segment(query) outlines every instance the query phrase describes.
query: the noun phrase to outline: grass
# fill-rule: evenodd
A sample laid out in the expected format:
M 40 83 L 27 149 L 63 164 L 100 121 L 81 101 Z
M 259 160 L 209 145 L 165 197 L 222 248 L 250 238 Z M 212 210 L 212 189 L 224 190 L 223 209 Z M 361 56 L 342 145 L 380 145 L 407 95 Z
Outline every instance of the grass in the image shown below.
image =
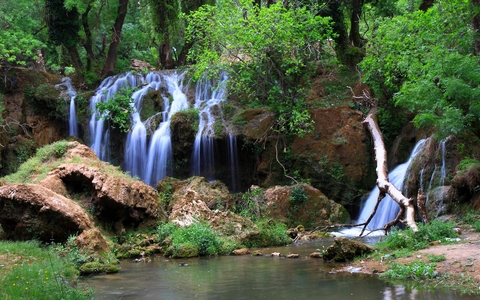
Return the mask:
M 104 162 L 97 160 L 80 159 L 79 157 L 73 157 L 67 161 L 65 155 L 73 145 L 70 141 L 62 140 L 43 147 L 38 149 L 35 155 L 22 164 L 20 166 L 17 172 L 9 175 L 2 178 L 3 181 L 10 184 L 27 184 L 31 183 L 36 184 L 46 177 L 48 173 L 60 165 L 68 162 L 88 164 L 89 166 L 98 168 L 98 171 L 111 176 L 116 176 L 124 179 L 133 181 L 134 179 L 128 174 L 123 172 L 120 168 Z
M 34 241 L 26 242 L 8 242 L 2 241 L 0 244 L 0 265 L 0 299 L 94 299 L 92 291 L 82 291 L 74 288 L 78 273 L 73 263 L 67 261 L 58 256 L 53 246 L 43 246 Z

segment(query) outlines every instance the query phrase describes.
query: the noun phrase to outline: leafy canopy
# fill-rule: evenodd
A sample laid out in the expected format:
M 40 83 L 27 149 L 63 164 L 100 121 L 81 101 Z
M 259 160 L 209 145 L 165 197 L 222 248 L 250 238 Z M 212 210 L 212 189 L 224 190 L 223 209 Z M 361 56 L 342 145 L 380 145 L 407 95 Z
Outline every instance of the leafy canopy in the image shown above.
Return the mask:
M 28 59 L 37 59 L 37 51 L 44 47 L 41 36 L 37 35 L 41 28 L 41 21 L 38 17 L 40 10 L 42 6 L 38 0 L 8 1 L 0 0 L 0 64 L 9 63 L 25 65 Z
M 307 7 L 285 9 L 280 2 L 260 8 L 249 1 L 219 1 L 216 6 L 205 5 L 187 17 L 187 39 L 196 43 L 189 58 L 195 62 L 194 72 L 197 79 L 206 73 L 213 76 L 220 71 L 228 71 L 230 80 L 229 85 L 230 91 L 240 96 L 247 107 L 269 107 L 277 116 L 277 131 L 283 134 L 292 134 L 303 135 L 311 128 L 312 124 L 303 100 L 308 87 L 306 83 L 320 62 L 331 55 L 325 51 L 325 46 L 332 33 L 329 18 L 314 15 Z
M 364 81 L 373 87 L 377 96 L 389 98 L 393 96 L 394 103 L 416 114 L 414 121 L 416 126 L 434 126 L 441 136 L 461 133 L 471 128 L 480 116 L 480 104 L 478 100 L 480 95 L 480 68 L 477 57 L 472 54 L 474 33 L 469 25 L 471 21 L 471 11 L 467 1 L 456 0 L 454 1 L 439 1 L 428 12 L 417 11 L 390 19 L 382 19 L 378 24 L 378 28 L 368 47 L 367 55 L 361 64 L 364 74 Z

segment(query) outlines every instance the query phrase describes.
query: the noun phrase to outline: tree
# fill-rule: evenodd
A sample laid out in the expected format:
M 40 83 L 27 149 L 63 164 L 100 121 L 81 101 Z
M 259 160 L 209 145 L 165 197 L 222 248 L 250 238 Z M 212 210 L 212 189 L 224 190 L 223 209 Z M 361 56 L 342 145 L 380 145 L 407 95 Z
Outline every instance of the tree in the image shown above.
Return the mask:
M 129 0 L 118 0 L 117 13 L 116 19 L 112 29 L 112 33 L 111 40 L 104 67 L 102 71 L 102 76 L 109 76 L 114 74 L 114 70 L 117 57 L 117 52 L 120 42 L 123 24 L 127 13 L 128 4 Z
M 76 8 L 67 9 L 64 4 L 64 0 L 45 0 L 46 14 L 46 21 L 48 28 L 49 39 L 53 44 L 65 47 L 69 54 L 74 67 L 78 70 L 83 69 L 83 64 L 78 53 L 77 46 L 79 38 L 80 24 L 79 14 Z
M 187 36 L 189 41 L 195 42 L 191 58 L 196 62 L 195 69 L 197 79 L 207 73 L 215 75 L 219 71 L 228 71 L 231 79 L 229 88 L 231 92 L 241 96 L 247 106 L 252 107 L 259 106 L 263 107 L 268 106 L 278 116 L 274 133 L 288 136 L 305 134 L 311 127 L 310 117 L 303 100 L 308 87 L 308 80 L 315 70 L 318 64 L 329 55 L 324 47 L 332 33 L 330 19 L 313 15 L 306 7 L 285 9 L 280 2 L 260 8 L 250 1 L 241 1 L 241 6 L 227 0 L 216 6 L 204 6 L 191 14 L 188 20 Z M 246 20 L 244 12 L 248 12 Z
M 160 35 L 160 42 L 158 47 L 159 59 L 159 65 L 166 69 L 172 69 L 174 66 L 174 61 L 172 56 L 170 39 L 170 35 L 178 25 L 180 7 L 180 3 L 176 0 L 149 0 L 150 9 L 155 30 Z
M 45 47 L 45 43 L 40 34 L 42 29 L 41 20 L 37 17 L 40 13 L 42 6 L 38 4 L 36 0 L 12 1 L 0 0 L 0 66 L 4 67 L 8 64 L 13 64 L 26 65 L 28 61 L 34 60 L 38 58 L 38 51 Z
M 364 76 L 364 81 L 372 87 L 378 97 L 393 98 L 394 104 L 416 114 L 414 120 L 417 126 L 434 126 L 440 136 L 462 133 L 472 128 L 480 116 L 480 104 L 478 100 L 480 93 L 480 69 L 477 57 L 472 55 L 475 34 L 470 27 L 471 15 L 469 5 L 465 0 L 450 1 L 439 2 L 426 12 L 418 11 L 386 20 L 379 26 L 367 50 L 367 56 L 361 64 Z

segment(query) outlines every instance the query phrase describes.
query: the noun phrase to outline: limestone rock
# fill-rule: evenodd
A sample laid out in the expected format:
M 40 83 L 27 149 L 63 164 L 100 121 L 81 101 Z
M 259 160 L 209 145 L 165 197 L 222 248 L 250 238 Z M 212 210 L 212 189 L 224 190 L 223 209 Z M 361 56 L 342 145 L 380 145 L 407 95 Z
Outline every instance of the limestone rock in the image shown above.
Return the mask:
M 91 228 L 93 229 L 84 230 L 75 240 L 76 245 L 81 249 L 87 251 L 91 255 L 96 254 L 101 257 L 102 253 L 108 252 L 110 251 L 107 242 L 103 236 L 97 228 Z
M 226 210 L 232 207 L 233 199 L 226 185 L 219 181 L 208 182 L 204 177 L 194 176 L 184 180 L 180 180 L 168 177 L 159 182 L 156 189 L 160 192 L 168 190 L 172 193 L 171 201 L 166 209 L 170 211 L 177 202 L 187 199 L 190 203 L 193 200 L 200 200 L 204 202 L 209 209 L 224 209 Z
M 327 198 L 322 192 L 308 184 L 300 184 L 300 185 L 284 187 L 282 186 L 275 186 L 267 189 L 264 193 L 269 212 L 271 217 L 283 223 L 294 222 L 294 224 L 301 224 L 308 228 L 319 226 L 329 225 L 337 223 L 345 223 L 349 221 L 350 217 L 345 208 L 341 205 Z
M 352 261 L 356 257 L 365 254 L 367 254 L 375 250 L 375 248 L 371 246 L 358 241 L 353 240 L 343 237 L 338 237 L 334 239 L 334 244 L 328 247 L 326 251 L 323 256 L 324 260 L 329 261 L 333 261 L 339 262 Z
M 147 227 L 158 221 L 166 218 L 165 214 L 159 205 L 157 192 L 150 186 L 140 181 L 129 178 L 120 171 L 116 175 L 115 171 L 111 171 L 107 174 L 104 170 L 109 164 L 99 160 L 90 148 L 77 142 L 73 142 L 66 155 L 68 159 L 79 156 L 87 163 L 67 163 L 59 166 L 48 174 L 39 184 L 67 197 L 77 193 L 85 195 L 80 202 L 84 208 L 89 210 L 96 219 L 102 223 L 110 225 L 117 234 L 122 234 L 125 228 L 135 229 Z
M 147 62 L 136 59 L 131 59 L 131 68 L 134 70 L 151 70 L 152 68 L 152 66 Z
M 42 186 L 33 184 L 21 185 L 7 185 L 0 187 L 0 223 L 7 238 L 22 240 L 37 238 L 45 242 L 65 242 L 70 235 L 74 235 L 93 228 L 93 224 L 86 213 L 77 203 L 58 194 Z
M 241 249 L 236 249 L 232 251 L 232 254 L 235 255 L 244 255 L 251 254 L 251 251 L 247 248 L 243 248 Z

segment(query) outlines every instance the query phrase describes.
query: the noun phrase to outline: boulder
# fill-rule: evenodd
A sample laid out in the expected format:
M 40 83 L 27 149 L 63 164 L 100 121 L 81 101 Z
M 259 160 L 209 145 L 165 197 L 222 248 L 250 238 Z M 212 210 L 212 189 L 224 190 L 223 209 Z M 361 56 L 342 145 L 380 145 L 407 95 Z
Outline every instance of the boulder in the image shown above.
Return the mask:
M 44 242 L 65 242 L 69 236 L 74 235 L 93 228 L 93 223 L 89 218 L 87 214 L 77 203 L 42 186 L 34 184 L 13 184 L 0 187 L 0 222 L 6 238 L 17 240 L 38 239 Z
M 226 210 L 233 206 L 233 199 L 226 185 L 220 181 L 209 182 L 204 177 L 194 176 L 184 180 L 180 180 L 169 177 L 166 177 L 158 183 L 157 188 L 158 192 L 163 192 L 167 191 L 172 194 L 170 202 L 166 208 L 167 211 L 171 211 L 173 207 L 177 202 L 182 201 L 187 197 L 189 202 L 194 199 L 203 201 L 207 206 L 211 210 L 215 209 Z
M 293 225 L 301 224 L 308 228 L 319 226 L 325 226 L 340 223 L 346 223 L 350 220 L 350 216 L 343 206 L 327 198 L 322 192 L 306 183 L 292 186 L 275 186 L 265 190 L 264 195 L 270 215 L 272 218 L 286 224 Z
M 137 229 L 146 228 L 166 219 L 165 213 L 158 203 L 158 193 L 150 186 L 138 180 L 132 179 L 107 163 L 99 160 L 90 148 L 77 142 L 73 142 L 66 155 L 66 161 L 75 157 L 81 157 L 85 163 L 65 163 L 48 173 L 47 177 L 40 182 L 41 185 L 67 197 L 72 198 L 76 195 L 82 195 L 78 202 L 95 217 L 101 223 L 114 230 L 116 234 L 121 234 L 127 229 Z
M 348 261 L 352 261 L 356 257 L 366 254 L 371 253 L 376 248 L 358 241 L 353 240 L 343 237 L 338 237 L 334 239 L 334 244 L 328 247 L 323 256 L 324 260 L 328 261 L 343 262 Z

